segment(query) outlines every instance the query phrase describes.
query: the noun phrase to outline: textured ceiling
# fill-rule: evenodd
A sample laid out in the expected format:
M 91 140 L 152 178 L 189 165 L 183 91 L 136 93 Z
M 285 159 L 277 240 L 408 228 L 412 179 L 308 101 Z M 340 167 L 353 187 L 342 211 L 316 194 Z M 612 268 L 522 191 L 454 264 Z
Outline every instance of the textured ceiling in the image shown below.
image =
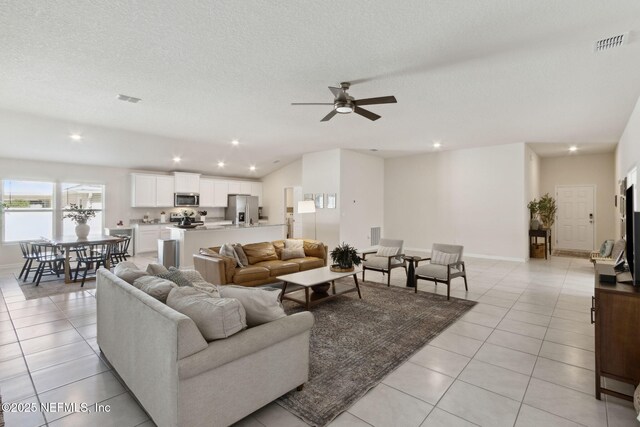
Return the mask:
M 1 0 L 0 13 L 0 156 L 118 165 L 137 168 L 178 169 L 251 177 L 247 166 L 256 164 L 258 177 L 307 152 L 339 147 L 359 150 L 378 149 L 377 155 L 392 156 L 428 151 L 436 139 L 447 149 L 528 141 L 584 144 L 617 142 L 640 91 L 640 3 L 636 0 L 603 1 L 599 0 L 527 0 L 349 1 L 296 2 L 270 1 L 54 1 Z M 383 118 L 374 123 L 353 114 L 320 123 L 330 106 L 291 106 L 290 102 L 331 102 L 332 96 L 326 87 L 346 80 L 355 82 L 350 92 L 355 98 L 395 95 L 399 103 L 369 107 Z M 632 42 L 620 48 L 595 55 L 591 46 L 596 39 L 631 31 Z M 116 100 L 118 93 L 143 98 L 139 105 Z M 82 143 L 69 142 L 69 131 L 82 132 Z M 184 157 L 179 168 L 169 162 L 175 154 Z M 222 172 L 215 165 L 220 159 L 228 163 Z M 240 139 L 240 146 L 231 148 L 231 139 Z

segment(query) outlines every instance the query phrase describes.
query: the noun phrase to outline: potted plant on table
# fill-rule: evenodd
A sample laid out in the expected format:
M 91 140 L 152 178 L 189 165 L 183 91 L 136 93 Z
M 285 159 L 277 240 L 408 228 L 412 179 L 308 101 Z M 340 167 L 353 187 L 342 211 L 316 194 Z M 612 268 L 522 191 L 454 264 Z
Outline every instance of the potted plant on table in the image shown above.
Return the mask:
M 200 217 L 200 221 L 202 222 L 206 222 L 206 216 L 208 212 L 206 210 L 202 210 L 197 212 Z
M 92 209 L 86 209 L 81 206 L 83 205 L 70 204 L 69 212 L 64 215 L 64 218 L 68 218 L 72 220 L 76 225 L 75 230 L 76 234 L 79 239 L 86 239 L 90 231 L 90 227 L 87 223 L 88 220 L 96 216 L 96 211 Z
M 538 210 L 538 214 L 543 225 L 544 229 L 550 229 L 553 225 L 555 221 L 555 216 L 557 211 L 557 207 L 555 199 L 547 193 L 541 197 L 537 204 Z
M 333 262 L 330 268 L 333 271 L 345 272 L 354 270 L 354 266 L 357 266 L 361 264 L 361 259 L 358 254 L 356 249 L 352 246 L 344 242 L 332 250 L 330 254 Z
M 195 213 L 193 211 L 187 210 L 182 210 L 182 213 L 183 217 L 179 224 L 181 226 L 190 226 L 194 220 Z
M 539 212 L 537 199 L 533 199 L 535 200 L 529 202 L 527 206 L 529 210 L 530 214 L 530 229 L 533 230 L 538 230 L 540 226 L 540 223 L 538 219 L 538 212 Z

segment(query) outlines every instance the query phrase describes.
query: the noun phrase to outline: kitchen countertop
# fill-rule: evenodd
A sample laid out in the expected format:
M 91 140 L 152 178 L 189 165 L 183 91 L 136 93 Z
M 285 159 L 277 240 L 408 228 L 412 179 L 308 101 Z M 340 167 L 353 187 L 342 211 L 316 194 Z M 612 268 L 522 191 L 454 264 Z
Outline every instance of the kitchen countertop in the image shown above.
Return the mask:
M 250 226 L 228 225 L 204 226 L 200 226 L 196 228 L 186 229 L 181 228 L 173 226 L 168 228 L 190 232 L 198 232 L 220 230 L 227 230 L 231 229 L 235 230 L 240 229 L 250 229 L 270 227 L 282 226 L 286 224 L 257 224 Z

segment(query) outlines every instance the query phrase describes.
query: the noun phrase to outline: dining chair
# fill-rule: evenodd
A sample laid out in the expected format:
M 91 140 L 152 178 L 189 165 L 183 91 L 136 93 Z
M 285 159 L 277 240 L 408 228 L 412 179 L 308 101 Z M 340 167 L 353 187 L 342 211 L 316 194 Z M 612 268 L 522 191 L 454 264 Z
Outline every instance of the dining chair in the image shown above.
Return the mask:
M 129 236 L 123 236 L 121 240 L 113 244 L 113 249 L 110 256 L 111 266 L 115 266 L 120 262 L 126 261 L 127 257 L 129 257 L 128 251 L 130 243 L 131 237 Z
M 25 241 L 18 241 L 22 254 L 23 258 L 25 261 L 21 271 L 18 277 L 20 279 L 24 275 L 23 282 L 27 280 L 31 270 L 33 262 L 36 258 L 36 257 L 33 251 L 32 245 L 34 242 L 30 240 Z
M 33 281 L 38 287 L 43 275 L 51 275 L 55 274 L 59 277 L 64 265 L 64 254 L 58 247 L 49 243 L 41 242 L 33 242 L 31 245 L 34 258 L 38 265 Z
M 81 285 L 82 288 L 84 286 L 87 275 L 89 269 L 96 270 L 102 266 L 106 267 L 110 261 L 114 243 L 99 243 L 97 244 L 90 244 L 77 247 L 77 266 L 75 271 L 74 282 L 77 282 L 80 269 L 84 267 Z
M 415 272 L 416 284 L 415 291 L 417 294 L 418 286 L 418 279 L 433 281 L 435 284 L 442 283 L 447 285 L 447 299 L 450 299 L 450 295 L 451 281 L 455 278 L 460 277 L 464 278 L 465 290 L 468 291 L 465 261 L 462 260 L 463 252 L 463 246 L 459 245 L 442 244 L 434 243 L 432 246 L 431 256 L 417 261 Z M 421 261 L 429 261 L 429 264 L 418 265 Z

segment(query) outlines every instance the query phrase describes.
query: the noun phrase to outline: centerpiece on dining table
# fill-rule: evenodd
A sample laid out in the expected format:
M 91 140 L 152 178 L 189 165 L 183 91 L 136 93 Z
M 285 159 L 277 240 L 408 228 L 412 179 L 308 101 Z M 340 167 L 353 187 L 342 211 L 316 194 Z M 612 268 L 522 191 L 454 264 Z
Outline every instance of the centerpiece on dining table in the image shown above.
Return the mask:
M 92 209 L 87 209 L 83 208 L 82 204 L 79 205 L 71 203 L 67 213 L 64 216 L 64 218 L 69 218 L 76 224 L 75 231 L 76 234 L 79 239 L 86 239 L 90 231 L 90 227 L 88 223 L 87 224 L 88 220 L 96 216 L 96 211 Z

